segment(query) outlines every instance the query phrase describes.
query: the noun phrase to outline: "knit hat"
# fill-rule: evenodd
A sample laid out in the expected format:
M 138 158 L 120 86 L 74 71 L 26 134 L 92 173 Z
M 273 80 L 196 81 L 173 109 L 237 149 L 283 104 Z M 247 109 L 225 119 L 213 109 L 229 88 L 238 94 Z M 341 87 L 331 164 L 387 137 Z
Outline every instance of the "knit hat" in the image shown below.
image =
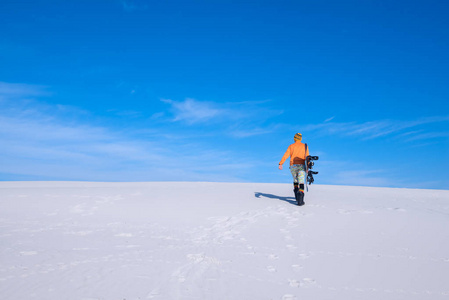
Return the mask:
M 294 137 L 294 140 L 297 141 L 301 141 L 302 139 L 302 134 L 300 133 L 296 133 Z

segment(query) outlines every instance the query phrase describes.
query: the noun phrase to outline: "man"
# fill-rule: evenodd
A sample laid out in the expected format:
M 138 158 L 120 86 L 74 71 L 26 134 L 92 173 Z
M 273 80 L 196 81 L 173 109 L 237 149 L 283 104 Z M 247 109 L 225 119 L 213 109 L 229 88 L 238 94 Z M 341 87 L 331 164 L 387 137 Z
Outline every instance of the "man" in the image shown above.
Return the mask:
M 297 133 L 294 137 L 295 143 L 291 144 L 288 148 L 281 160 L 279 164 L 279 169 L 282 170 L 283 168 L 283 164 L 290 156 L 290 169 L 293 177 L 294 185 L 294 189 L 295 197 L 299 206 L 304 205 L 304 188 L 306 176 L 306 172 L 305 163 L 306 158 L 309 154 L 309 150 L 304 143 L 301 142 L 302 138 L 302 133 Z

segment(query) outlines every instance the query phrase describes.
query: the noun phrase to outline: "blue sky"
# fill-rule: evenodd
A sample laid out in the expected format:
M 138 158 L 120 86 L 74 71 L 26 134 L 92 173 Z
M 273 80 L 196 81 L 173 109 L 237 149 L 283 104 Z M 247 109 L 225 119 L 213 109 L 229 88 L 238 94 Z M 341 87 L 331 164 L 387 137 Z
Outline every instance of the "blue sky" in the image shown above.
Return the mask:
M 141 0 L 109 1 L 6 1 L 0 4 L 0 180 L 171 181 L 292 182 L 288 169 L 278 170 L 277 165 L 296 132 L 301 132 L 313 155 L 318 155 L 316 183 L 325 184 L 444 189 L 449 189 L 449 18 L 449 4 L 444 1 L 148 1 Z

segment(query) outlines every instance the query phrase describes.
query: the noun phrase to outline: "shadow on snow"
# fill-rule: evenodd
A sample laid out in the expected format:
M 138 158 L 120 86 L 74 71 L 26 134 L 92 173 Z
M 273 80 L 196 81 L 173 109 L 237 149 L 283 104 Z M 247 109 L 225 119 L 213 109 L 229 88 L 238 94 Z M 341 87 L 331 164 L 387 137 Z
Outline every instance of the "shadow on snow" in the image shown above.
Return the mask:
M 264 197 L 272 199 L 275 199 L 287 202 L 291 204 L 292 204 L 296 205 L 297 203 L 295 198 L 293 197 L 284 197 L 271 194 L 256 192 L 255 193 L 255 197 L 257 198 Z

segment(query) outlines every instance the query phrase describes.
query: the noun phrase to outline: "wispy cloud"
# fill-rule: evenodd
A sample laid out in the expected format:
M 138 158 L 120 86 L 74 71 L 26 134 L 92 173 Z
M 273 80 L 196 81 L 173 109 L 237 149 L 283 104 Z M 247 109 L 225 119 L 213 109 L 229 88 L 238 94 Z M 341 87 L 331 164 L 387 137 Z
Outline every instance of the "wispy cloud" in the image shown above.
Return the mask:
M 138 3 L 136 1 L 126 0 L 122 0 L 121 3 L 122 6 L 125 11 L 129 12 L 133 12 L 139 10 L 145 10 L 149 7 L 147 6 L 149 5 Z
M 407 141 L 411 141 L 424 140 L 442 138 L 449 138 L 449 132 L 429 132 L 427 133 L 415 133 L 411 134 Z
M 426 139 L 443 137 L 447 137 L 449 133 L 447 130 L 435 132 L 430 128 L 423 129 L 422 126 L 439 124 L 449 122 L 449 116 L 434 116 L 430 117 L 425 117 L 413 120 L 404 121 L 400 120 L 379 120 L 360 123 L 352 122 L 334 122 L 326 121 L 320 124 L 312 124 L 304 127 L 305 130 L 310 131 L 317 132 L 324 135 L 332 135 L 351 136 L 361 138 L 367 140 L 390 136 L 399 137 L 408 136 L 408 141 L 419 139 Z M 417 131 L 421 134 L 416 135 Z
M 372 186 L 381 186 L 385 187 L 390 186 L 394 186 L 396 182 L 392 182 L 391 179 L 385 176 L 386 170 L 349 170 L 347 171 L 343 171 L 335 173 L 335 177 L 333 180 L 334 183 L 344 185 Z
M 231 128 L 230 132 L 229 132 L 231 136 L 239 138 L 245 138 L 249 137 L 262 135 L 271 133 L 278 129 L 281 126 L 275 125 L 268 125 L 270 126 L 260 127 L 248 127 L 244 126 L 243 128 L 239 128 L 239 126 L 234 126 L 236 127 Z
M 48 96 L 52 94 L 48 91 L 48 87 L 40 85 L 21 84 L 15 83 L 0 82 L 0 99 L 22 98 L 26 97 L 41 96 Z
M 181 121 L 185 122 L 189 124 L 202 123 L 221 116 L 225 114 L 226 110 L 222 108 L 218 108 L 217 105 L 212 102 L 199 101 L 189 98 L 182 101 L 175 101 L 168 99 L 162 99 L 161 101 L 170 105 L 170 110 L 173 115 L 172 121 Z
M 270 108 L 270 100 L 260 101 L 247 101 L 219 103 L 207 101 L 200 101 L 189 98 L 182 101 L 176 101 L 164 99 L 162 101 L 170 106 L 169 111 L 172 117 L 170 122 L 181 122 L 188 125 L 213 125 L 214 130 L 222 130 L 226 135 L 238 138 L 243 138 L 271 133 L 279 127 L 268 120 L 278 117 L 284 112 L 282 110 Z M 160 118 L 166 115 L 162 113 L 155 115 Z

